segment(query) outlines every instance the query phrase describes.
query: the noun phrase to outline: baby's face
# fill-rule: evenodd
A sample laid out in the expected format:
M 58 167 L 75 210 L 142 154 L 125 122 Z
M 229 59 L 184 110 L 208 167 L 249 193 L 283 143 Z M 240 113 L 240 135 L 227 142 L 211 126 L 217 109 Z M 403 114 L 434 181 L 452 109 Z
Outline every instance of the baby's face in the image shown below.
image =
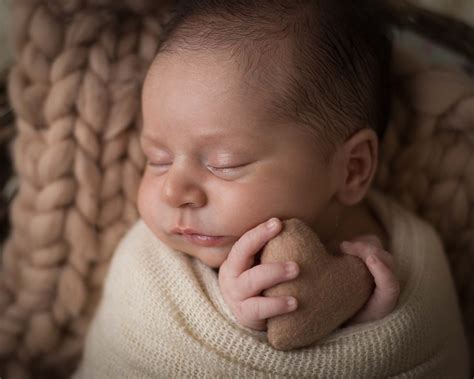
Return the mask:
M 313 141 L 295 124 L 278 125 L 270 123 L 268 115 L 262 113 L 267 95 L 263 92 L 248 88 L 242 81 L 242 76 L 232 64 L 218 56 L 201 57 L 177 54 L 160 56 L 146 79 L 143 94 L 143 113 L 144 121 L 141 142 L 148 161 L 138 194 L 138 206 L 141 217 L 160 240 L 170 247 L 196 257 L 211 267 L 218 267 L 223 263 L 235 242 L 247 231 L 272 217 L 283 219 L 297 217 L 311 225 L 322 235 L 331 229 L 330 209 L 337 182 L 333 166 L 325 164 L 314 148 Z M 186 230 L 202 236 L 186 236 Z

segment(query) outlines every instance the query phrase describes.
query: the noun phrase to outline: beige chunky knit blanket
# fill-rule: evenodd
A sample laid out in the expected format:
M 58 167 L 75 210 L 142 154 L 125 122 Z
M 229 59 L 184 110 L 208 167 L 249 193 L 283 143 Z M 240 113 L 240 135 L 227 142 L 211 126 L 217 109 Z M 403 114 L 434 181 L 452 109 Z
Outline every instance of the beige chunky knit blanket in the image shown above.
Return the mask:
M 368 203 L 381 219 L 391 237 L 390 249 L 394 257 L 397 274 L 402 284 L 401 296 L 394 312 L 379 321 L 338 329 L 319 343 L 308 348 L 286 352 L 274 350 L 266 340 L 265 333 L 239 327 L 221 296 L 215 271 L 199 261 L 180 252 L 171 250 L 153 235 L 143 221 L 138 221 L 121 242 L 112 260 L 109 273 L 106 278 L 103 297 L 88 333 L 82 363 L 73 378 L 145 378 L 168 377 L 310 377 L 330 378 L 413 377 L 468 378 L 467 348 L 462 326 L 453 282 L 440 240 L 432 227 L 379 192 L 372 191 Z

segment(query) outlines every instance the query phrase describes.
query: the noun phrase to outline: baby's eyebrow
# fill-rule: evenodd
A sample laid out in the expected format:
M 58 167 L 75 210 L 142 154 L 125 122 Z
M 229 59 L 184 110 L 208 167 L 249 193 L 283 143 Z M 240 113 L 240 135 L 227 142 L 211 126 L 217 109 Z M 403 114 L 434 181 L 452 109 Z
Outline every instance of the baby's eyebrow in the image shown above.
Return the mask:
M 195 134 L 191 137 L 196 141 L 197 144 L 208 145 L 225 142 L 229 140 L 242 140 L 247 139 L 252 142 L 256 141 L 258 139 L 257 136 L 250 133 L 233 134 L 228 132 L 204 132 L 199 134 Z M 140 139 L 149 143 L 156 143 L 157 139 L 159 139 L 158 135 L 149 134 L 143 131 L 140 135 Z M 187 139 L 192 136 L 186 136 Z

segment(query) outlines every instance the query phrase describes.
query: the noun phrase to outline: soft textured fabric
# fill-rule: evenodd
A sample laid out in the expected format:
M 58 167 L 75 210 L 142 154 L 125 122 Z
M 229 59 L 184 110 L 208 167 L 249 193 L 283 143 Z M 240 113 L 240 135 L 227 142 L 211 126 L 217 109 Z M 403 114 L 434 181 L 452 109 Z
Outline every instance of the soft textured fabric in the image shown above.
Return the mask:
M 452 279 L 440 240 L 431 226 L 380 193 L 373 191 L 369 197 L 369 203 L 384 225 L 391 238 L 390 249 L 394 257 L 396 273 L 401 282 L 401 293 L 397 308 L 382 320 L 339 329 L 319 343 L 308 348 L 286 352 L 274 350 L 267 342 L 264 332 L 254 332 L 237 324 L 221 295 L 215 271 L 194 258 L 170 249 L 152 234 L 143 221 L 139 221 L 121 242 L 113 258 L 106 278 L 103 297 L 87 335 L 83 360 L 73 378 L 235 377 L 315 377 L 326 378 L 413 377 L 468 378 L 467 349 Z

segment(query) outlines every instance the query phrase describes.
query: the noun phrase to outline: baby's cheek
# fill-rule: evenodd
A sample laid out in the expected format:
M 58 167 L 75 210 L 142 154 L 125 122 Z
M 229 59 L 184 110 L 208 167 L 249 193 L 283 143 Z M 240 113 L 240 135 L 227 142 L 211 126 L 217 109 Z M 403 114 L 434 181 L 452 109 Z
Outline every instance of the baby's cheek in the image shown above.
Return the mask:
M 145 176 L 143 176 L 138 189 L 137 198 L 137 207 L 141 218 L 146 220 L 148 217 L 148 213 L 151 211 L 153 198 L 151 194 L 150 187 L 149 183 Z

